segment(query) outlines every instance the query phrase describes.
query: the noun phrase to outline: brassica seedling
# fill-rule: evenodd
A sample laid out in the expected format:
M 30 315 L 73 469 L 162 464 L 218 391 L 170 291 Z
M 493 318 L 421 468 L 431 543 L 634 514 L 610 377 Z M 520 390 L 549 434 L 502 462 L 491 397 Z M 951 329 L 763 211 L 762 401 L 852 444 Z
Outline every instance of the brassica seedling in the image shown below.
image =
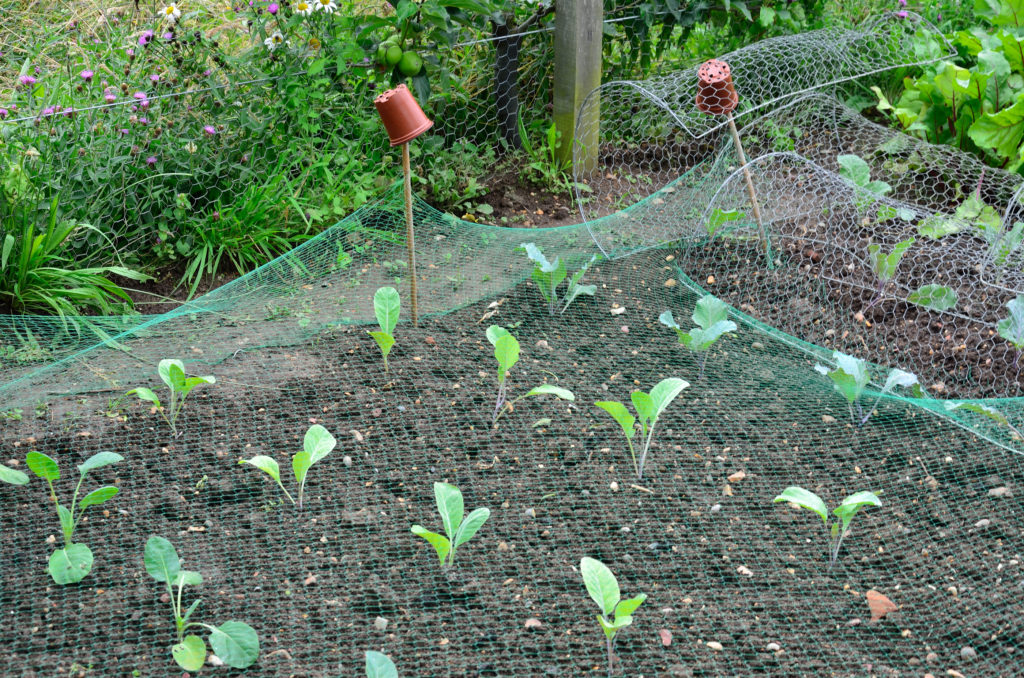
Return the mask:
M 297 506 L 301 509 L 303 500 L 304 486 L 309 469 L 333 450 L 338 442 L 322 425 L 316 424 L 309 428 L 305 434 L 303 442 L 303 450 L 295 454 L 291 461 L 296 481 L 299 485 Z M 279 486 L 294 506 L 296 502 L 284 486 L 281 480 L 278 462 L 270 456 L 258 455 L 250 459 L 241 459 L 238 463 L 252 465 L 268 474 Z
M 508 374 L 512 367 L 519 361 L 520 347 L 518 340 L 505 329 L 496 325 L 492 325 L 486 330 L 486 335 L 491 344 L 495 347 L 495 357 L 498 362 L 498 379 L 499 389 L 494 411 L 492 417 L 492 424 L 496 422 L 505 411 L 513 409 L 514 405 L 521 400 L 528 397 L 540 395 L 553 395 L 561 399 L 571 402 L 575 400 L 574 394 L 568 389 L 549 384 L 542 384 L 519 396 L 510 401 L 508 399 Z
M 56 495 L 53 482 L 60 479 L 60 470 L 57 462 L 49 456 L 32 450 L 26 457 L 26 464 L 34 474 L 47 481 L 51 499 L 56 507 L 63 535 L 64 547 L 51 554 L 48 564 L 48 571 L 55 583 L 62 585 L 80 582 L 91 571 L 94 560 L 92 552 L 87 545 L 73 542 L 74 531 L 87 507 L 102 504 L 118 494 L 118 487 L 105 486 L 88 493 L 79 502 L 78 497 L 81 487 L 88 472 L 124 460 L 121 455 L 110 452 L 97 453 L 78 466 L 80 476 L 72 497 L 70 508 L 61 504 Z
M 666 310 L 659 318 L 661 323 L 676 331 L 679 342 L 698 355 L 699 378 L 703 378 L 708 351 L 723 334 L 737 330 L 736 324 L 728 319 L 728 305 L 708 294 L 698 301 L 691 318 L 698 326 L 686 332 L 675 322 L 671 310 Z
M 1005 304 L 1010 313 L 1008 317 L 997 322 L 997 333 L 1015 348 L 1014 368 L 1018 368 L 1021 352 L 1024 348 L 1024 295 L 1019 295 Z
M 1005 426 L 1019 439 L 1024 440 L 1024 434 L 1013 424 L 1008 419 L 1002 412 L 988 405 L 975 402 L 965 401 L 945 401 L 944 406 L 947 411 L 964 410 L 976 413 L 986 417 L 1001 425 Z
M 873 403 L 865 412 L 860 402 L 860 398 L 870 379 L 870 374 L 865 360 L 834 351 L 833 358 L 836 362 L 836 367 L 832 368 L 819 364 L 814 365 L 814 369 L 821 374 L 827 376 L 832 380 L 834 388 L 846 398 L 852 422 L 860 427 L 867 422 L 881 398 L 898 387 L 911 388 L 915 397 L 921 397 L 922 393 L 917 376 L 912 373 L 895 368 L 891 369 L 881 390 Z M 857 415 L 853 414 L 856 407 Z
M 379 331 L 368 331 L 369 335 L 374 339 L 381 351 L 386 374 L 388 370 L 388 356 L 395 342 L 393 333 L 398 321 L 400 310 L 400 297 L 398 291 L 393 287 L 381 287 L 375 292 L 373 300 L 375 313 L 380 329 Z
M 899 264 L 907 250 L 913 245 L 916 239 L 912 237 L 896 244 L 890 253 L 883 253 L 880 245 L 872 243 L 868 247 L 869 262 L 877 281 L 875 296 L 864 309 L 866 311 L 882 300 L 885 286 L 891 281 L 894 276 Z
M 0 481 L 15 485 L 26 485 L 29 481 L 29 477 L 24 473 L 16 469 L 13 469 L 2 464 L 0 464 Z
M 216 656 L 229 666 L 238 669 L 247 668 L 257 661 L 259 654 L 259 641 L 256 631 L 246 623 L 237 621 L 228 621 L 218 626 L 189 621 L 202 599 L 196 599 L 184 612 L 182 608 L 182 592 L 185 586 L 200 586 L 203 581 L 201 573 L 182 569 L 180 559 L 173 545 L 165 538 L 154 535 L 147 540 L 144 552 L 144 563 L 147 573 L 155 580 L 166 584 L 175 621 L 177 641 L 171 648 L 172 655 L 177 664 L 186 671 L 193 672 L 199 671 L 205 663 L 207 652 L 205 641 L 198 635 L 185 633 L 191 628 L 201 627 L 210 631 L 210 644 Z
M 880 180 L 870 180 L 870 167 L 867 162 L 857 155 L 846 154 L 837 156 L 837 161 L 840 166 L 840 176 L 866 191 L 879 197 L 883 196 L 891 192 L 892 188 L 888 183 Z M 856 199 L 858 211 L 861 211 L 874 201 L 873 199 L 858 198 Z
M 186 397 L 197 385 L 217 383 L 214 376 L 190 377 L 185 375 L 183 362 L 175 359 L 164 359 L 159 362 L 158 369 L 158 374 L 160 378 L 169 389 L 169 400 L 166 410 L 162 405 L 161 401 L 151 389 L 144 387 L 140 387 L 127 392 L 126 395 L 135 395 L 145 401 L 152 403 L 170 427 L 175 437 L 179 434 L 176 426 L 177 420 L 184 406 Z
M 724 210 L 720 208 L 715 208 L 711 213 L 705 226 L 708 237 L 712 240 L 719 229 L 723 226 L 731 222 L 736 222 L 745 219 L 746 215 L 742 211 L 737 209 L 729 210 Z
M 446 563 L 453 566 L 457 548 L 472 538 L 478 531 L 490 516 L 490 510 L 485 507 L 477 508 L 464 518 L 464 503 L 461 491 L 456 487 L 446 483 L 434 482 L 434 492 L 437 506 L 446 536 L 429 531 L 419 525 L 413 525 L 410 532 L 428 541 L 435 549 L 443 568 Z
M 560 302 L 557 288 L 567 277 L 567 269 L 564 262 L 558 257 L 552 262 L 547 259 L 539 247 L 532 243 L 522 243 L 517 250 L 524 252 L 535 265 L 530 277 L 537 285 L 542 296 L 548 304 L 550 314 L 554 315 L 557 307 Z M 581 295 L 593 296 L 597 290 L 596 285 L 582 285 L 582 279 L 590 265 L 596 261 L 596 255 L 569 279 L 565 296 L 561 300 L 563 313 L 576 298 Z
M 375 651 L 366 651 L 365 655 L 366 661 L 365 667 L 366 673 L 366 678 L 398 678 L 397 668 L 391 659 L 385 654 Z
M 677 378 L 666 378 L 654 386 L 649 394 L 640 390 L 634 391 L 631 395 L 631 400 L 637 413 L 637 418 L 630 414 L 626 406 L 617 401 L 598 401 L 593 404 L 607 412 L 618 422 L 625 434 L 638 480 L 642 480 L 645 462 L 653 436 L 655 426 L 660 415 L 681 392 L 690 385 L 687 381 Z M 640 431 L 643 446 L 638 460 L 632 439 L 637 435 L 636 424 L 639 419 Z
M 580 562 L 580 569 L 585 586 L 592 600 L 599 606 L 601 613 L 596 617 L 606 637 L 606 643 L 608 663 L 608 676 L 612 675 L 613 650 L 616 637 L 619 631 L 631 625 L 633 612 L 646 600 L 646 594 L 642 594 L 630 599 L 621 599 L 619 585 L 614 575 L 607 566 L 593 558 L 583 557 Z
M 907 301 L 925 308 L 939 312 L 945 311 L 955 307 L 959 300 L 956 291 L 949 287 L 935 284 L 925 284 L 907 296 Z
M 812 511 L 821 517 L 824 526 L 829 536 L 829 573 L 835 565 L 843 540 L 850 530 L 850 525 L 854 516 L 864 507 L 881 505 L 881 500 L 871 491 L 861 491 L 849 496 L 832 511 L 838 520 L 829 527 L 827 506 L 821 498 L 814 493 L 799 487 L 791 486 L 774 499 L 774 503 L 787 502 Z

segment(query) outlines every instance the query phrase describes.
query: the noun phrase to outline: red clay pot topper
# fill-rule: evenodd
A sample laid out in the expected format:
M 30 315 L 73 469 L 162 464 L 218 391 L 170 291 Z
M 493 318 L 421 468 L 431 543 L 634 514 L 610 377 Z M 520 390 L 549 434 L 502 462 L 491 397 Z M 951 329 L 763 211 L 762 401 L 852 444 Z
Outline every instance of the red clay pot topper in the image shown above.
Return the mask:
M 738 97 L 733 84 L 730 67 L 727 63 L 716 59 L 712 59 L 704 63 L 698 70 L 699 85 L 696 100 L 697 109 L 708 114 L 724 114 L 732 112 L 738 104 Z
M 419 136 L 432 127 L 433 123 L 425 114 L 404 83 L 395 88 L 384 92 L 375 99 L 374 103 L 388 133 L 390 138 L 390 145 L 395 146 L 403 144 Z

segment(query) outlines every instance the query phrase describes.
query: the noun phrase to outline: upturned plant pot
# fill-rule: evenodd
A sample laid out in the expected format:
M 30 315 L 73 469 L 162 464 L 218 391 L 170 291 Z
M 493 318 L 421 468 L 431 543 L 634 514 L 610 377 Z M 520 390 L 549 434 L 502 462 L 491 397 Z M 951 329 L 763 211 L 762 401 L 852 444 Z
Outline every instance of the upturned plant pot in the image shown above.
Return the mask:
M 425 114 L 405 84 L 400 84 L 395 88 L 384 92 L 374 99 L 374 103 L 390 138 L 390 145 L 395 146 L 403 144 L 421 135 L 433 126 L 433 122 Z
M 698 70 L 699 81 L 696 102 L 697 108 L 704 113 L 718 115 L 730 113 L 738 106 L 738 95 L 735 90 L 729 65 L 721 60 L 713 59 L 704 63 Z

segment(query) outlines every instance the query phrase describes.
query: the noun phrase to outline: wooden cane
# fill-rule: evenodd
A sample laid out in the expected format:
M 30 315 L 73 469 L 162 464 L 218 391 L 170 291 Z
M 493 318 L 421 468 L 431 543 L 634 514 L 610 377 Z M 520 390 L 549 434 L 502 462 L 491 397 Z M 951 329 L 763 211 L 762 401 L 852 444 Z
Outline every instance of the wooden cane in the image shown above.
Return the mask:
M 758 225 L 760 244 L 767 255 L 768 252 L 768 245 L 759 204 L 754 187 L 751 174 L 747 165 L 747 161 L 734 120 L 732 113 L 730 111 L 727 116 L 732 138 L 743 170 L 749 197 L 751 201 L 755 219 Z
M 417 278 L 416 274 L 414 229 L 413 220 L 411 183 L 411 166 L 409 146 L 409 142 L 402 144 L 402 156 L 404 179 L 404 192 L 408 255 L 411 295 L 411 311 L 414 327 L 418 327 Z

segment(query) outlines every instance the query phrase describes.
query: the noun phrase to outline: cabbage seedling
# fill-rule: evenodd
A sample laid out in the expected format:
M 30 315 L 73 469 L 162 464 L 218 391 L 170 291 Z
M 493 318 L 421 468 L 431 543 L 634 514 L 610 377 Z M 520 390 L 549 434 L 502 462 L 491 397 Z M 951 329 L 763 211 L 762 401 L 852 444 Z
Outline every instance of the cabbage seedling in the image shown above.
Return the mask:
M 1018 368 L 1021 352 L 1024 348 L 1024 295 L 1019 295 L 1005 304 L 1010 313 L 1008 317 L 997 322 L 997 333 L 1015 348 L 1014 368 Z
M 561 282 L 567 278 L 567 270 L 563 261 L 558 257 L 552 262 L 547 259 L 539 248 L 533 242 L 521 244 L 517 251 L 524 251 L 535 266 L 530 277 L 536 284 L 543 298 L 548 304 L 550 314 L 554 315 L 556 309 L 560 302 L 557 289 Z M 596 255 L 569 279 L 565 296 L 561 300 L 563 313 L 576 298 L 581 295 L 593 296 L 597 290 L 596 285 L 582 285 L 582 279 L 590 265 L 596 261 Z
M 388 356 L 395 342 L 393 333 L 398 321 L 400 309 L 400 297 L 398 291 L 393 287 L 381 287 L 375 292 L 373 300 L 375 313 L 380 329 L 379 331 L 368 331 L 369 335 L 374 339 L 381 351 L 386 374 L 388 370 Z
M 688 382 L 678 378 L 667 378 L 655 385 L 648 394 L 640 390 L 634 391 L 631 395 L 631 400 L 637 413 L 637 418 L 630 414 L 626 406 L 617 401 L 599 401 L 593 404 L 609 413 L 620 425 L 625 434 L 638 479 L 642 480 L 645 462 L 653 436 L 655 426 L 660 415 L 681 392 L 689 386 Z M 641 426 L 640 431 L 643 445 L 638 461 L 633 441 L 637 433 L 636 424 L 638 420 Z
M 228 621 L 218 626 L 189 621 L 202 599 L 196 599 L 186 610 L 182 611 L 182 592 L 185 586 L 200 586 L 203 581 L 201 573 L 182 569 L 181 562 L 173 545 L 165 538 L 153 535 L 147 541 L 144 552 L 144 563 L 147 573 L 155 580 L 166 584 L 175 621 L 177 641 L 171 648 L 173 659 L 185 671 L 194 672 L 199 671 L 205 663 L 207 650 L 205 642 L 199 635 L 185 633 L 190 628 L 204 628 L 211 632 L 209 640 L 215 654 L 229 666 L 239 669 L 247 668 L 257 661 L 259 653 L 259 642 L 257 632 L 245 622 Z
M 692 319 L 698 326 L 686 332 L 675 322 L 671 310 L 666 310 L 659 318 L 661 323 L 676 331 L 679 341 L 691 351 L 697 354 L 699 367 L 699 379 L 703 378 L 708 351 L 723 334 L 737 330 L 736 324 L 728 319 L 728 306 L 717 298 L 707 295 L 700 299 L 695 306 Z
M 301 509 L 303 498 L 304 486 L 309 469 L 333 450 L 338 442 L 322 425 L 317 424 L 310 427 L 305 434 L 303 444 L 303 450 L 295 454 L 292 460 L 293 471 L 299 487 L 297 506 Z M 279 465 L 276 460 L 271 457 L 263 455 L 258 455 L 249 460 L 241 459 L 238 463 L 252 465 L 268 474 L 279 486 L 294 506 L 296 502 L 281 482 Z
M 380 652 L 374 651 L 366 651 L 365 656 L 366 662 L 365 666 L 366 674 L 366 678 L 398 678 L 397 668 L 391 659 L 386 655 Z
M 821 374 L 829 377 L 833 382 L 833 387 L 847 399 L 851 420 L 854 424 L 861 426 L 866 422 L 882 397 L 897 387 L 912 388 L 915 396 L 920 398 L 922 394 L 917 376 L 912 373 L 895 368 L 891 369 L 882 388 L 874 402 L 865 413 L 859 400 L 870 379 L 866 361 L 835 351 L 832 356 L 838 365 L 832 369 L 816 363 L 814 369 Z M 856 407 L 857 415 L 853 414 Z
M 850 530 L 850 525 L 854 516 L 863 508 L 871 506 L 880 506 L 881 502 L 875 494 L 869 491 L 861 491 L 847 497 L 832 511 L 838 520 L 829 527 L 827 506 L 821 498 L 814 493 L 799 487 L 791 486 L 774 499 L 774 503 L 787 502 L 812 511 L 822 518 L 824 527 L 829 535 L 829 573 L 835 565 L 843 540 Z
M 868 248 L 869 262 L 877 280 L 876 295 L 865 308 L 865 311 L 871 308 L 881 300 L 883 295 L 885 286 L 891 281 L 902 258 L 906 252 L 915 242 L 915 238 L 912 237 L 896 244 L 890 253 L 883 253 L 879 244 L 870 244 Z
M 975 402 L 965 401 L 945 401 L 944 406 L 947 411 L 964 410 L 976 413 L 986 417 L 999 424 L 1007 427 L 1013 435 L 1024 441 L 1024 433 L 1018 427 L 1011 423 L 1007 417 L 1000 411 L 990 406 Z
M 608 665 L 608 676 L 612 675 L 613 650 L 617 632 L 632 624 L 632 614 L 646 599 L 646 594 L 642 594 L 630 599 L 621 599 L 619 585 L 614 575 L 607 566 L 593 558 L 585 557 L 580 560 L 580 569 L 588 594 L 601 610 L 601 614 L 596 617 L 606 637 Z
M 175 359 L 162 359 L 158 365 L 158 374 L 169 390 L 169 399 L 167 409 L 163 407 L 159 398 L 150 388 L 140 387 L 127 392 L 126 395 L 135 395 L 145 401 L 152 403 L 170 427 L 176 438 L 178 434 L 176 423 L 189 393 L 198 385 L 217 383 L 214 376 L 194 377 L 189 377 L 185 375 L 183 362 Z
M 437 507 L 441 517 L 446 536 L 429 531 L 419 525 L 412 525 L 411 532 L 427 541 L 435 548 L 442 567 L 446 564 L 453 565 L 457 548 L 472 538 L 490 516 L 490 510 L 484 507 L 476 509 L 464 518 L 464 505 L 462 493 L 457 487 L 446 483 L 434 482 L 434 490 Z
M 18 470 L 0 464 L 0 481 L 15 485 L 26 485 L 29 481 L 29 477 L 24 473 Z
M 40 452 L 32 451 L 26 455 L 26 464 L 34 474 L 48 482 L 51 500 L 55 503 L 63 535 L 64 547 L 51 554 L 48 564 L 48 571 L 55 583 L 62 585 L 80 582 L 90 572 L 94 561 L 93 554 L 87 545 L 73 542 L 74 531 L 87 507 L 102 504 L 118 494 L 118 487 L 106 486 L 94 490 L 78 500 L 79 491 L 88 472 L 124 460 L 121 455 L 110 452 L 97 453 L 78 466 L 80 477 L 75 489 L 69 508 L 59 503 L 52 483 L 60 478 L 59 466 L 54 459 Z
M 496 325 L 492 325 L 486 330 L 486 335 L 491 344 L 495 347 L 495 357 L 498 362 L 498 379 L 499 389 L 495 407 L 492 417 L 492 423 L 496 423 L 506 409 L 511 410 L 516 403 L 525 398 L 540 395 L 553 395 L 561 399 L 571 402 L 575 401 L 575 396 L 570 390 L 550 384 L 543 384 L 509 401 L 507 389 L 507 377 L 510 370 L 519 360 L 520 348 L 519 342 L 505 329 Z

